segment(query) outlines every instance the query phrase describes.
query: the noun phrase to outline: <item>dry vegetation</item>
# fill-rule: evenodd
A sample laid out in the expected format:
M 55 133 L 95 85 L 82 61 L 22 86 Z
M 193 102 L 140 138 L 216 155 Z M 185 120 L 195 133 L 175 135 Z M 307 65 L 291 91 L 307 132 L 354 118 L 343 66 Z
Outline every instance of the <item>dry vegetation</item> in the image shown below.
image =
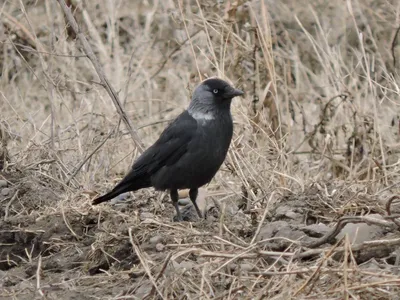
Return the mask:
M 168 299 L 398 299 L 400 293 L 398 220 L 394 195 L 399 193 L 400 97 L 400 4 L 398 0 L 285 0 L 281 1 L 211 0 L 125 0 L 67 1 L 104 74 L 117 93 L 121 104 L 140 140 L 128 130 L 85 51 L 84 45 L 70 26 L 58 2 L 51 0 L 5 0 L 0 7 L 0 142 L 0 180 L 6 180 L 9 189 L 0 198 L 0 299 L 7 299 Z M 136 144 L 150 145 L 166 125 L 188 105 L 191 90 L 203 78 L 217 75 L 228 79 L 247 93 L 244 98 L 234 100 L 235 135 L 228 157 L 216 177 L 207 187 L 209 198 L 217 203 L 205 221 L 176 223 L 172 221 L 173 210 L 166 195 L 149 190 L 137 191 L 126 204 L 92 207 L 90 202 L 96 194 L 104 192 L 120 179 L 140 152 Z M 364 224 L 368 231 L 380 232 L 371 240 L 358 240 L 339 233 L 347 222 Z M 289 235 L 274 235 L 271 224 L 290 224 Z M 324 224 L 332 231 L 310 235 L 304 227 Z

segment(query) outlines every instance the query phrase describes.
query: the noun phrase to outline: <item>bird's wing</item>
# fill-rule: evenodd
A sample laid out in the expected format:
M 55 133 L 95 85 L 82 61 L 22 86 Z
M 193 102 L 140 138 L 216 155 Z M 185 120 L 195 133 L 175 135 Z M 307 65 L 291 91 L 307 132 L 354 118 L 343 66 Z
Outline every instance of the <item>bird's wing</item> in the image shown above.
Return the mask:
M 190 142 L 195 135 L 197 130 L 197 122 L 186 110 L 174 120 L 163 132 L 155 143 L 142 154 L 134 164 L 132 168 L 136 176 L 146 173 L 150 175 L 156 172 L 164 166 L 174 165 L 188 150 Z

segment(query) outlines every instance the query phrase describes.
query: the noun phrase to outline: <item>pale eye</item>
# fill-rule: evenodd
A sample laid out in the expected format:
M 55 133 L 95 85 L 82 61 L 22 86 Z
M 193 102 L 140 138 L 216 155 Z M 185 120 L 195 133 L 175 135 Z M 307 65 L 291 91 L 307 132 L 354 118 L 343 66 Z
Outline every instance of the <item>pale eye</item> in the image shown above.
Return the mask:
M 220 91 L 218 89 L 214 89 L 213 92 L 215 94 L 216 94 Z

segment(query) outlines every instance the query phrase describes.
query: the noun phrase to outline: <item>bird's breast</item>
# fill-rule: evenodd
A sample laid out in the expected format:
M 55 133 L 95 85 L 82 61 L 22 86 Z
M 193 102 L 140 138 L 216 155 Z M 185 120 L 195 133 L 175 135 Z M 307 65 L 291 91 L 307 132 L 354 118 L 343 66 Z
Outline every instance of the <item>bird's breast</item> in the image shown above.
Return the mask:
M 202 124 L 199 124 L 199 129 L 202 142 L 199 146 L 206 152 L 208 157 L 212 157 L 219 161 L 222 160 L 221 163 L 225 158 L 227 152 L 232 138 L 233 130 L 233 124 L 230 116 L 223 118 L 218 118 L 214 119 Z

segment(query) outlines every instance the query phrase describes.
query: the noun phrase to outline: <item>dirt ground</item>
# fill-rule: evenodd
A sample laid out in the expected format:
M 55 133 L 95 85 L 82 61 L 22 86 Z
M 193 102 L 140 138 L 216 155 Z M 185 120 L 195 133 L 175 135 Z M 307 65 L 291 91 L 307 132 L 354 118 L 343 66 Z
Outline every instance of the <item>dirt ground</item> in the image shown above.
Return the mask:
M 368 234 L 375 234 L 372 240 L 370 235 L 357 242 L 350 240 L 361 234 L 361 228 L 339 239 L 335 232 L 330 239 L 320 243 L 321 237 L 329 235 L 335 220 L 344 215 L 362 215 L 386 216 L 385 209 L 359 190 L 329 185 L 323 188 L 319 185 L 311 186 L 301 194 L 289 194 L 279 203 L 274 203 L 265 216 L 265 222 L 259 227 L 257 217 L 261 212 L 254 210 L 244 212 L 236 208 L 243 202 L 227 202 L 223 214 L 215 207 L 209 208 L 206 220 L 178 223 L 171 220 L 173 213 L 172 205 L 168 203 L 161 210 L 154 194 L 143 194 L 122 208 L 92 208 L 86 198 L 81 198 L 82 207 L 73 207 L 60 197 L 65 191 L 62 186 L 49 183 L 43 178 L 15 170 L 11 173 L 1 173 L 0 177 L 8 181 L 11 188 L 10 196 L 1 198 L 0 264 L 2 283 L 2 299 L 127 299 L 159 298 L 172 299 L 191 299 L 201 292 L 199 285 L 203 279 L 210 289 L 207 298 L 248 299 L 257 295 L 268 298 L 287 299 L 283 289 L 272 288 L 283 280 L 299 293 L 313 293 L 316 298 L 320 291 L 328 288 L 332 299 L 344 295 L 339 283 L 346 277 L 348 292 L 365 299 L 381 294 L 380 299 L 396 299 L 400 291 L 400 280 L 398 276 L 398 248 L 400 244 L 397 228 L 388 222 L 367 229 Z M 213 282 L 208 282 L 205 275 L 208 271 L 216 274 Z M 288 264 L 293 271 L 287 271 Z M 340 212 L 333 207 L 341 207 Z
M 40 294 L 50 299 L 88 299 L 114 297 L 128 295 L 139 299 L 152 292 L 152 284 L 139 262 L 145 258 L 147 267 L 157 274 L 166 266 L 162 266 L 178 248 L 187 249 L 188 245 L 198 245 L 196 236 L 211 236 L 219 232 L 214 230 L 218 222 L 199 221 L 187 228 L 187 224 L 180 224 L 169 220 L 173 209 L 168 209 L 157 216 L 152 214 L 155 209 L 149 198 L 142 201 L 134 201 L 121 211 L 93 209 L 87 202 L 84 214 L 82 209 L 67 208 L 55 209 L 55 204 L 63 205 L 59 195 L 63 193 L 62 187 L 43 183 L 45 179 L 17 171 L 13 174 L 1 173 L 1 177 L 8 181 L 11 187 L 10 197 L 2 197 L 0 214 L 2 218 L 0 235 L 1 249 L 0 254 L 3 297 L 22 299 L 32 299 L 39 296 L 37 286 L 40 285 Z M 244 238 L 251 235 L 250 226 L 234 226 L 230 228 Z M 179 272 L 186 273 L 186 267 L 176 264 L 162 273 Z M 179 294 L 188 292 L 171 289 L 169 296 L 175 298 Z M 170 234 L 175 231 L 179 233 L 179 239 Z M 197 262 L 196 256 L 187 261 Z M 139 254 L 135 250 L 135 246 L 141 249 Z M 194 267 L 194 263 L 188 263 L 188 267 Z M 176 260 L 185 262 L 188 258 Z M 44 212 L 43 209 L 48 207 L 49 211 Z
M 399 0 L 317 0 L 162 1 L 100 0 L 65 1 L 80 28 L 74 28 L 62 0 L 2 1 L 0 13 L 0 299 L 330 299 L 400 299 L 400 187 L 400 75 Z M 174 210 L 167 194 L 147 189 L 124 195 L 98 206 L 90 205 L 93 199 L 111 188 L 124 176 L 140 153 L 139 144 L 149 147 L 169 122 L 187 107 L 192 91 L 201 80 L 210 76 L 220 76 L 245 91 L 245 95 L 233 101 L 234 136 L 225 162 L 211 183 L 200 192 L 199 205 L 207 218 L 199 221 L 183 190 L 180 200 L 185 222 L 174 222 Z M 121 103 L 121 109 L 116 109 L 115 98 Z

